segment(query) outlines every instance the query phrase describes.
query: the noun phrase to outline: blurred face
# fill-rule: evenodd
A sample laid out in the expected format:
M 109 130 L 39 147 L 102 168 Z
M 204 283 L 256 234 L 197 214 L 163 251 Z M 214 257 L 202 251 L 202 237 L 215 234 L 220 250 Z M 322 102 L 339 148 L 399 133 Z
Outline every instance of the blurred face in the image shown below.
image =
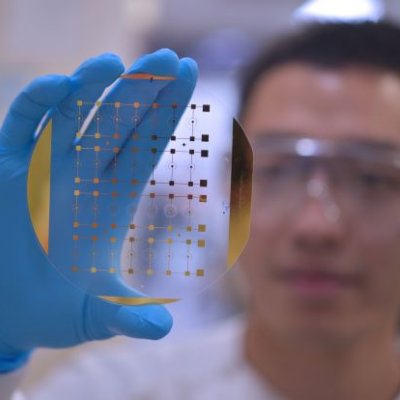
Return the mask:
M 244 127 L 255 147 L 255 169 L 252 231 L 248 245 L 242 258 L 243 270 L 249 283 L 251 312 L 266 329 L 284 337 L 317 340 L 350 340 L 370 332 L 393 332 L 398 319 L 400 304 L 400 208 L 400 189 L 397 185 L 399 177 L 389 173 L 391 181 L 379 181 L 373 176 L 375 169 L 365 172 L 365 167 L 361 162 L 362 190 L 355 193 L 360 175 L 357 164 L 338 161 L 310 169 L 305 181 L 295 183 L 301 165 L 271 158 L 262 150 L 270 138 L 282 136 L 316 138 L 341 144 L 377 141 L 384 147 L 400 146 L 400 78 L 390 73 L 353 67 L 340 70 L 324 70 L 305 65 L 292 63 L 275 69 L 260 79 L 249 100 L 243 122 Z M 267 184 L 291 169 L 290 186 L 275 190 Z

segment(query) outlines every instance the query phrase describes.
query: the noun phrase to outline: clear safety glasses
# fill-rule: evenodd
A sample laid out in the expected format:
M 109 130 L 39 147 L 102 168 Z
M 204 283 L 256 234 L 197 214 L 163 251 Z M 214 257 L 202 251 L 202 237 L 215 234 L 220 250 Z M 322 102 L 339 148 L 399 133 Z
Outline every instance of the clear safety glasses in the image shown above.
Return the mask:
M 400 149 L 387 143 L 369 141 L 351 140 L 336 141 L 280 134 L 272 135 L 259 135 L 254 142 L 255 153 L 254 186 L 254 204 L 256 212 L 264 212 L 275 217 L 290 217 L 301 210 L 308 201 L 318 200 L 322 205 L 326 219 L 337 220 L 343 217 L 360 218 L 382 224 L 398 220 L 400 216 Z

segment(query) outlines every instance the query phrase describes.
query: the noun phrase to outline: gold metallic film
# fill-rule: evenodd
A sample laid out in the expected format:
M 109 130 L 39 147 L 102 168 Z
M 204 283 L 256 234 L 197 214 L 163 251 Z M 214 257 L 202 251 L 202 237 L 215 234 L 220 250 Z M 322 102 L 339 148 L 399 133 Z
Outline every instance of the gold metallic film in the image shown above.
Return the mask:
M 230 215 L 229 240 L 227 264 L 228 268 L 232 267 L 245 247 L 249 236 L 250 229 L 251 207 L 252 182 L 253 160 L 253 154 L 251 146 L 243 130 L 237 121 L 233 119 L 233 134 L 232 159 L 231 192 Z
M 37 144 L 33 152 L 28 175 L 27 193 L 28 199 L 28 205 L 34 230 L 39 241 L 45 252 L 48 254 L 50 207 L 50 176 L 52 129 L 52 120 L 49 120 L 42 132 Z

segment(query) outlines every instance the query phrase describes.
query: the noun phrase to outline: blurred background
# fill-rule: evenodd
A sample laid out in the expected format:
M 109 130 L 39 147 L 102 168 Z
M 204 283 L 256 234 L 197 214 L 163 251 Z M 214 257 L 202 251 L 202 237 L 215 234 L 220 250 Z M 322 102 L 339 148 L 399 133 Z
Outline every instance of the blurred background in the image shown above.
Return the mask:
M 172 48 L 181 56 L 190 56 L 198 61 L 200 69 L 200 83 L 226 104 L 228 117 L 232 117 L 236 111 L 240 71 L 249 63 L 259 50 L 280 34 L 310 20 L 378 20 L 384 18 L 400 21 L 400 0 L 205 0 L 199 1 L 173 0 L 0 0 L 0 116 L 3 117 L 9 103 L 22 87 L 36 76 L 48 73 L 70 74 L 86 58 L 104 52 L 114 52 L 119 54 L 127 66 L 140 55 L 164 47 Z M 177 305 L 172 310 L 175 317 L 175 328 L 168 340 L 175 340 L 195 328 L 204 327 L 236 312 L 237 306 L 232 280 L 229 276 L 202 296 L 192 301 Z M 48 363 L 39 362 L 40 368 L 31 368 L 27 383 L 28 387 L 42 372 L 43 365 L 49 368 L 61 357 L 69 357 L 70 353 L 39 353 L 36 358 L 47 357 Z
M 163 47 L 169 47 L 177 51 L 180 56 L 192 56 L 199 62 L 202 78 L 218 78 L 219 91 L 234 104 L 230 83 L 238 69 L 249 62 L 260 46 L 264 46 L 281 32 L 289 29 L 306 18 L 375 19 L 385 16 L 400 21 L 400 0 L 204 0 L 200 1 L 164 0 L 0 0 L 0 50 L 1 54 L 0 73 L 0 112 L 4 113 L 4 109 L 20 87 L 36 75 L 48 73 L 71 73 L 83 59 L 109 50 L 121 55 L 126 64 L 130 64 L 138 55 Z

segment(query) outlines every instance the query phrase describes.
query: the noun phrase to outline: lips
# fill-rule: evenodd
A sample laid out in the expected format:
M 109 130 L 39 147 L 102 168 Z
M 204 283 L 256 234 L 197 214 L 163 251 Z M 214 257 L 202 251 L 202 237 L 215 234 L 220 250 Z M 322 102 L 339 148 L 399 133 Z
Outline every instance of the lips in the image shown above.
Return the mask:
M 359 281 L 358 277 L 354 274 L 339 273 L 323 267 L 314 268 L 296 267 L 292 267 L 285 269 L 281 269 L 274 274 L 278 281 L 290 289 L 294 294 L 308 298 L 325 298 L 339 295 L 340 292 L 344 290 L 354 288 L 358 285 Z

